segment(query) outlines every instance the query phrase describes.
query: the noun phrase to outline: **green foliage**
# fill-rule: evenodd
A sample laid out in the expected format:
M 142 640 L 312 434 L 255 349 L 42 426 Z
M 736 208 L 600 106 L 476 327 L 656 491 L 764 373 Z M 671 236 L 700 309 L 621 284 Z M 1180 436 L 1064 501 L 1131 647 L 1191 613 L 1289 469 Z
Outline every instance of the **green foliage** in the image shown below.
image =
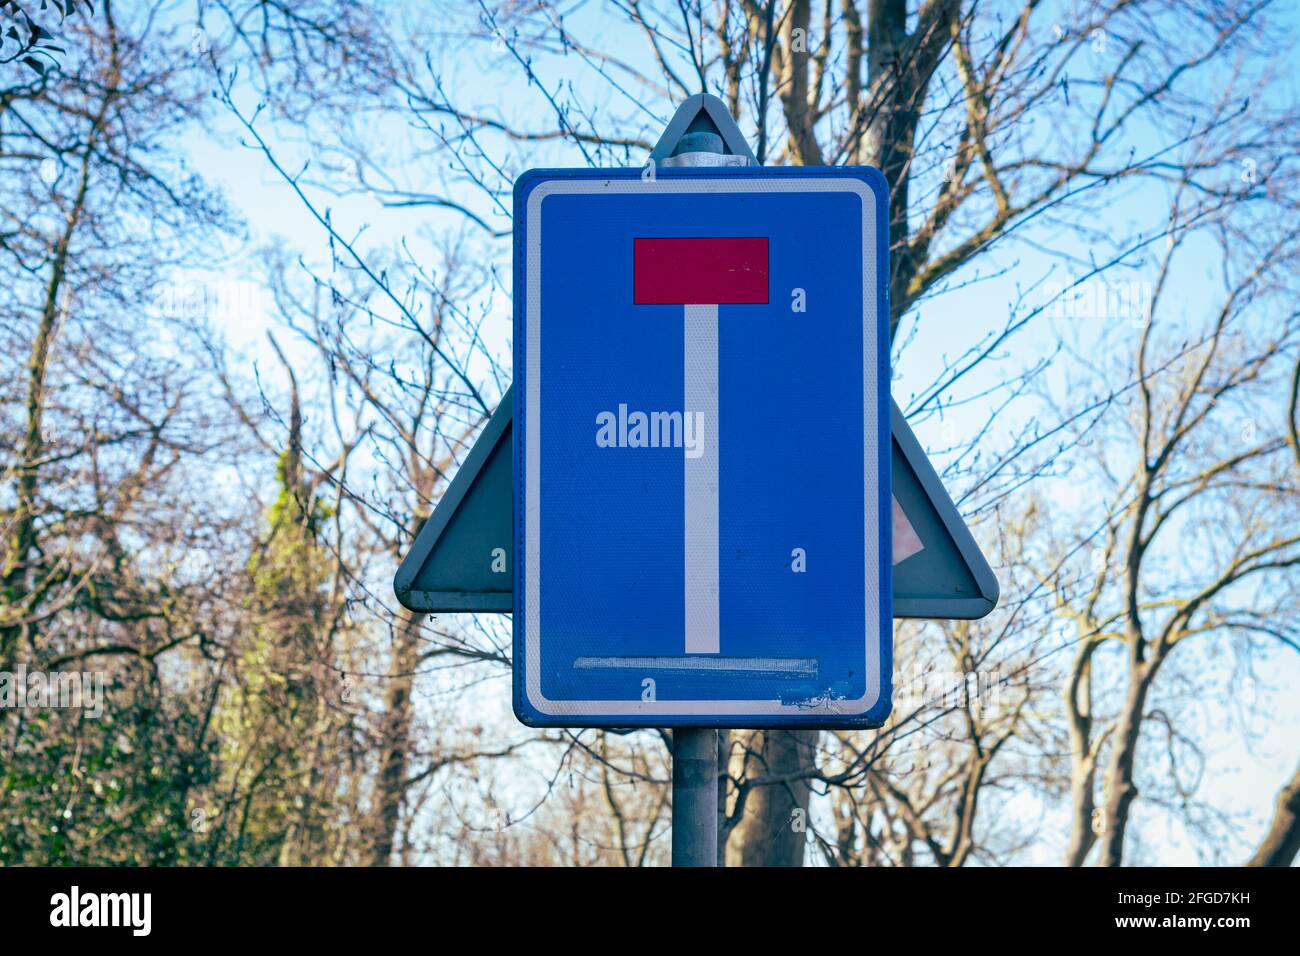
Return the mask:
M 85 865 L 89 860 L 101 865 L 179 865 L 202 862 L 205 850 L 200 834 L 191 829 L 191 794 L 212 782 L 217 756 L 211 744 L 202 741 L 203 714 L 178 695 L 166 695 L 137 667 L 106 689 L 113 704 L 95 719 L 77 710 L 62 711 L 47 709 L 10 713 L 0 728 L 12 740 L 0 778 L 0 865 Z

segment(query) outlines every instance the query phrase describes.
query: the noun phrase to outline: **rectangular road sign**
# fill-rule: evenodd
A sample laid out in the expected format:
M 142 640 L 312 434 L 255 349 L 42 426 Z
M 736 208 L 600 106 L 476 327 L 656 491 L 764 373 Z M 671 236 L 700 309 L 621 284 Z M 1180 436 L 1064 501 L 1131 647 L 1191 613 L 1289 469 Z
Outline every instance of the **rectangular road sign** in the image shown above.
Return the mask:
M 514 706 L 524 723 L 552 726 L 874 727 L 889 714 L 891 689 L 891 454 L 888 379 L 886 194 L 883 176 L 871 168 L 709 169 L 530 171 L 515 189 L 515 427 Z

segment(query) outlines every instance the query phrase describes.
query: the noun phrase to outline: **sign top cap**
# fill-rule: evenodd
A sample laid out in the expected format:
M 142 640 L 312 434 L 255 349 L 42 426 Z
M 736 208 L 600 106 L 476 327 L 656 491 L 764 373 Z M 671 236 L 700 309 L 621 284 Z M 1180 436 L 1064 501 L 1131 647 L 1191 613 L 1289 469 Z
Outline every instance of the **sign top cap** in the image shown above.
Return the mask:
M 676 155 L 679 147 L 689 148 L 692 142 L 703 138 L 696 134 L 715 134 L 722 139 L 723 155 L 743 156 L 750 165 L 759 165 L 750 146 L 721 100 L 711 94 L 699 93 L 688 98 L 680 105 L 650 154 L 650 159 L 659 162 Z M 690 136 L 687 142 L 682 144 L 683 138 Z

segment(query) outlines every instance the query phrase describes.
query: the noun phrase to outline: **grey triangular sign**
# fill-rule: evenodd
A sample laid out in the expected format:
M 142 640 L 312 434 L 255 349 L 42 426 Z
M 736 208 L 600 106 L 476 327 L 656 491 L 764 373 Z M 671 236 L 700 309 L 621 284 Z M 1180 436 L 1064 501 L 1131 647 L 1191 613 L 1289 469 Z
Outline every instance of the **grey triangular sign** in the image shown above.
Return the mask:
M 394 590 L 400 602 L 411 610 L 425 612 L 467 611 L 482 612 L 510 612 L 512 608 L 513 548 L 512 532 L 513 482 L 511 465 L 513 392 L 510 387 L 436 507 L 419 532 L 395 575 Z
M 901 534 L 897 515 L 893 540 L 893 614 L 894 618 L 980 619 L 992 611 L 1000 595 L 996 577 L 896 403 L 891 400 L 892 486 L 895 507 L 905 519 Z
M 401 604 L 416 612 L 511 612 L 513 604 L 513 487 L 511 458 L 513 402 L 512 388 L 505 396 L 398 569 L 393 585 Z M 893 590 L 893 617 L 975 619 L 987 615 L 996 605 L 999 592 L 996 578 L 896 404 L 892 403 L 892 482 L 895 503 L 905 517 L 900 534 L 899 518 L 895 517 Z

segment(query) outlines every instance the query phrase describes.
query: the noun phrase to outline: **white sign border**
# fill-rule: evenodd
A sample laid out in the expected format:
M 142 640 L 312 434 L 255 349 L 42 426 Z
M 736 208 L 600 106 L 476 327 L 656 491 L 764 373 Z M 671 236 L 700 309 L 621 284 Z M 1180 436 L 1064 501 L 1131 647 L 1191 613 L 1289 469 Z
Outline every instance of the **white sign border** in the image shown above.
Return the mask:
M 626 194 L 776 192 L 846 192 L 858 194 L 862 204 L 863 280 L 863 410 L 877 406 L 876 351 L 878 347 L 876 218 L 882 214 L 871 186 L 857 177 L 826 177 L 810 178 L 739 178 L 581 179 L 551 180 L 537 185 L 528 195 L 526 224 L 526 298 L 525 491 L 525 559 L 524 568 L 525 678 L 524 689 L 528 704 L 546 717 L 624 716 L 629 717 L 680 716 L 848 717 L 866 715 L 880 699 L 880 604 L 865 601 L 865 684 L 863 696 L 855 700 L 818 699 L 791 705 L 776 699 L 724 700 L 551 700 L 542 692 L 540 668 L 540 539 L 541 217 L 543 200 L 554 194 Z M 870 594 L 879 583 L 878 416 L 888 410 L 877 410 L 876 419 L 864 413 L 864 537 L 865 593 Z

